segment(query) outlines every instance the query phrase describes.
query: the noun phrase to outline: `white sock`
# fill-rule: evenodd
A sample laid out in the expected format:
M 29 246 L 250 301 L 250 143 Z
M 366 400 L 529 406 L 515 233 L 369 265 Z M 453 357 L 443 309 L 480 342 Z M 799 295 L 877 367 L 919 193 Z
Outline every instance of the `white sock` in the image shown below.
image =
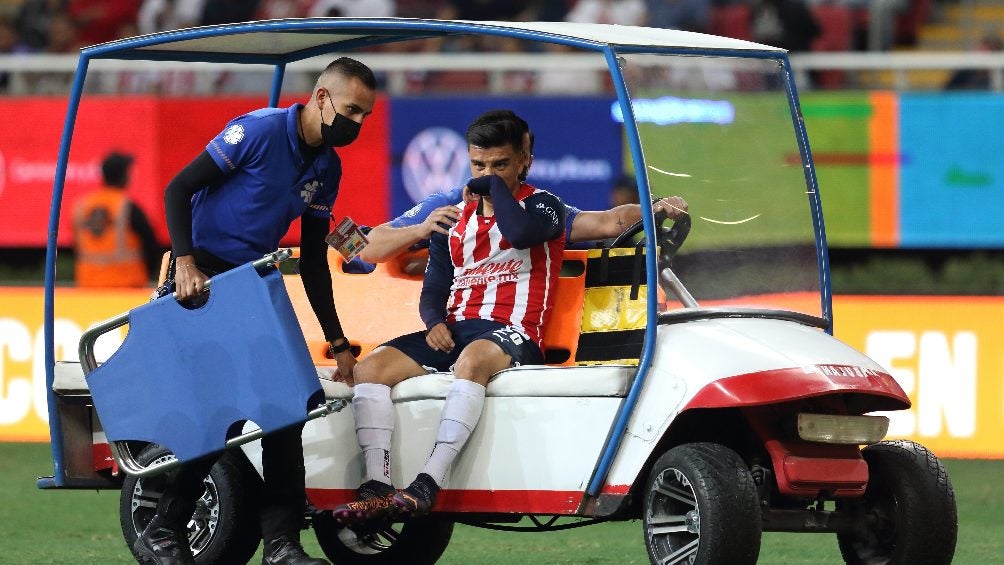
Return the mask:
M 358 441 L 364 456 L 366 473 L 364 481 L 375 480 L 392 486 L 390 471 L 390 452 L 394 422 L 394 413 L 390 386 L 373 383 L 360 383 L 355 385 L 352 403 Z
M 478 423 L 483 409 L 485 394 L 485 387 L 475 382 L 462 379 L 455 379 L 446 397 L 435 447 L 422 472 L 427 473 L 436 481 L 437 485 L 442 486 L 455 458 L 466 443 Z

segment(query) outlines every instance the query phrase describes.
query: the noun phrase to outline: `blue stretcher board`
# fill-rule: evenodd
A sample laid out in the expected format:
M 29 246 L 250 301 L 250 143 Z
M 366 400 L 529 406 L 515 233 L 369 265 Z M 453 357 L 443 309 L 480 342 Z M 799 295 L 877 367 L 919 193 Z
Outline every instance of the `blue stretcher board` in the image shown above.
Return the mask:
M 187 461 L 224 449 L 228 436 L 240 434 L 243 421 L 251 420 L 266 433 L 306 421 L 311 402 L 318 404 L 324 400 L 317 375 L 279 271 L 274 268 L 262 276 L 249 264 L 214 277 L 208 301 L 200 308 L 186 309 L 170 295 L 129 311 L 129 331 L 122 345 L 108 360 L 86 376 L 95 407 L 109 441 L 139 440 L 157 443 L 171 450 L 180 461 Z

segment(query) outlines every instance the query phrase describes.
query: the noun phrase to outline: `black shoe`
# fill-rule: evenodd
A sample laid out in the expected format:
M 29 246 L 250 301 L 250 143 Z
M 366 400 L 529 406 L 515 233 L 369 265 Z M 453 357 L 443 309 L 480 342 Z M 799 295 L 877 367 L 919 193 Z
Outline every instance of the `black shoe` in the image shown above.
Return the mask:
M 429 513 L 434 505 L 440 488 L 433 478 L 425 473 L 420 473 L 409 487 L 398 493 L 393 498 L 393 502 L 397 510 L 398 515 L 404 517 L 410 516 L 412 517 L 421 516 Z
M 151 522 L 133 545 L 133 552 L 142 564 L 155 565 L 194 565 L 195 562 L 186 538 L 174 530 L 159 525 Z
M 273 540 L 265 543 L 265 548 L 263 554 L 262 565 L 330 565 L 328 560 L 312 558 L 307 555 L 303 549 L 299 541 L 286 536 L 281 536 Z
M 391 486 L 376 480 L 369 480 L 361 485 L 357 490 L 357 500 L 340 505 L 332 510 L 332 514 L 338 523 L 346 525 L 354 525 L 389 517 L 394 509 L 393 499 L 396 493 L 395 489 Z

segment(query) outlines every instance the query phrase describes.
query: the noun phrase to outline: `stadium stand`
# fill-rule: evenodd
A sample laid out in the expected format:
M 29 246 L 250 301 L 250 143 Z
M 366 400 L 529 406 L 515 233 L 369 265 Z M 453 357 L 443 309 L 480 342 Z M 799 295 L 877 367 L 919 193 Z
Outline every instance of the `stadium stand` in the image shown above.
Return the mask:
M 751 27 L 752 8 L 746 4 L 730 4 L 712 6 L 711 15 L 710 34 L 719 35 L 737 39 L 752 40 Z
M 838 4 L 820 4 L 811 6 L 811 10 L 821 30 L 820 34 L 813 42 L 812 51 L 825 51 L 840 52 L 852 50 L 854 34 L 854 14 L 852 9 Z M 840 70 L 826 70 L 817 72 L 814 78 L 815 85 L 820 88 L 839 88 L 845 85 L 845 72 Z

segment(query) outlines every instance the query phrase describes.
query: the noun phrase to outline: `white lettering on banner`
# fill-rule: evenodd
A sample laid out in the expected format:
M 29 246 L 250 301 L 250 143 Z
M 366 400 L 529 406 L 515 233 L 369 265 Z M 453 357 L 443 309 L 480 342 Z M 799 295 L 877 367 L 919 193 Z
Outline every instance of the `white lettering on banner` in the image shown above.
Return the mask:
M 916 353 L 916 343 L 913 331 L 874 331 L 868 333 L 865 346 L 865 353 L 879 364 L 888 370 L 890 375 L 894 378 L 908 396 L 913 397 L 915 390 L 915 372 L 911 369 L 897 366 L 894 360 L 912 358 Z M 916 425 L 915 409 L 882 413 L 890 419 L 888 434 L 895 436 L 903 436 L 910 435 L 914 432 Z
M 0 367 L 0 425 L 20 424 L 33 410 L 40 420 L 48 422 L 48 414 L 44 343 L 44 328 L 38 326 L 33 337 L 31 330 L 22 321 L 12 318 L 0 318 L 0 355 L 4 364 Z M 68 319 L 55 319 L 54 324 L 54 359 L 59 360 L 76 361 L 78 346 L 82 331 L 77 323 Z M 95 358 L 103 362 L 118 349 L 124 339 L 124 329 L 120 328 L 100 336 L 95 344 Z M 10 366 L 9 362 L 22 363 L 31 362 L 30 375 L 5 375 L 5 369 Z
M 33 350 L 33 361 L 32 373 L 34 384 L 34 406 L 36 414 L 44 421 L 48 421 L 48 411 L 46 391 L 46 381 L 44 351 L 44 327 L 39 327 L 36 331 Z M 78 345 L 82 332 L 79 325 L 71 320 L 61 319 L 56 319 L 53 326 L 54 334 L 54 359 L 70 361 L 77 360 L 78 354 Z
M 918 388 L 921 393 L 918 397 L 919 435 L 932 437 L 942 434 L 942 421 L 951 437 L 970 437 L 975 433 L 977 341 L 973 332 L 959 332 L 954 335 L 950 348 L 947 336 L 940 332 L 926 332 L 920 335 L 920 362 L 918 366 Z
M 3 366 L 0 366 L 0 425 L 8 425 L 17 423 L 24 419 L 31 409 L 32 401 L 32 386 L 30 380 L 24 375 L 10 375 L 4 374 L 8 359 L 17 362 L 25 362 L 31 360 L 31 336 L 26 326 L 18 320 L 11 318 L 0 318 L 0 355 L 3 355 Z
M 895 436 L 918 435 L 928 437 L 941 436 L 943 423 L 948 436 L 959 438 L 971 437 L 975 434 L 977 339 L 975 333 L 966 331 L 958 332 L 952 336 L 951 345 L 945 332 L 929 331 L 918 334 L 910 331 L 872 331 L 866 337 L 866 354 L 888 369 L 899 384 L 915 401 L 912 410 L 883 413 L 890 418 L 889 434 Z M 902 360 L 915 359 L 916 370 L 902 367 Z
M 581 159 L 573 155 L 564 155 L 558 160 L 539 158 L 535 159 L 529 174 L 531 179 L 538 179 L 550 183 L 573 182 L 600 182 L 612 180 L 612 167 L 608 161 L 601 159 Z
M 7 165 L 7 172 L 12 183 L 52 183 L 55 173 L 56 161 L 33 161 L 11 160 Z M 84 184 L 98 184 L 101 180 L 101 173 L 100 166 L 97 162 L 75 163 L 70 161 L 65 172 L 65 182 L 71 184 L 77 183 Z

